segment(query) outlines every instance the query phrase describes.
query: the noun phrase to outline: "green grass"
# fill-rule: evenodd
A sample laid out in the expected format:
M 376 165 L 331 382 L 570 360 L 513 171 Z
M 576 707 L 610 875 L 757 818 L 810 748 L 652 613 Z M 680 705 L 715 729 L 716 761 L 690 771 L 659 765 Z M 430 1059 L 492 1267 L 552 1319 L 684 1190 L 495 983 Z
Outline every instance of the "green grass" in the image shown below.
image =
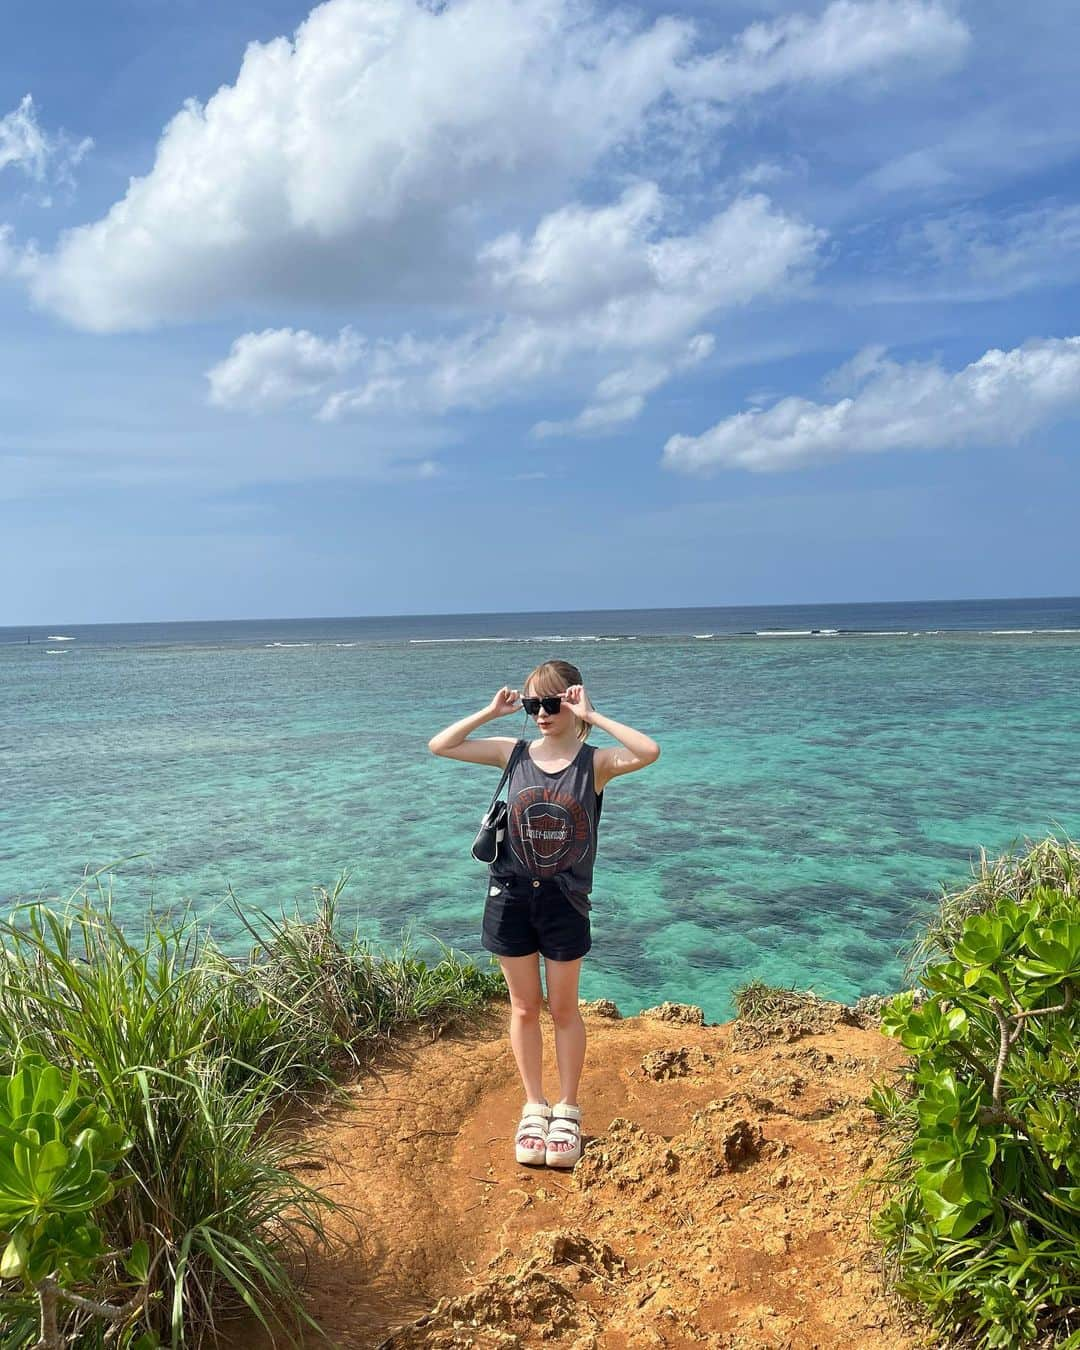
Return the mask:
M 968 885 L 954 889 L 943 887 L 937 912 L 921 929 L 907 952 L 904 987 L 912 986 L 927 963 L 950 957 L 966 918 L 994 909 L 1001 900 L 1008 899 L 1022 905 L 1031 892 L 1040 887 L 1059 890 L 1068 896 L 1080 896 L 1080 845 L 1063 834 L 1049 836 L 1037 842 L 1026 840 L 1023 848 L 1015 847 L 999 857 L 990 860 L 982 849 L 979 864 L 972 868 L 972 880 Z
M 253 943 L 246 959 L 231 957 L 215 943 L 205 922 L 189 911 L 177 918 L 151 914 L 139 935 L 132 934 L 115 918 L 111 894 L 93 877 L 57 910 L 34 902 L 0 923 L 0 1071 L 7 1072 L 17 1050 L 36 1051 L 62 1070 L 76 1067 L 84 1084 L 123 1125 L 134 1145 L 123 1164 L 129 1178 L 98 1220 L 118 1250 L 147 1240 L 155 1267 L 151 1323 L 166 1343 L 199 1345 L 221 1320 L 247 1308 L 283 1340 L 305 1316 L 295 1275 L 305 1249 L 326 1239 L 326 1222 L 335 1203 L 295 1175 L 306 1154 L 288 1108 L 312 1093 L 332 1093 L 339 1078 L 367 1064 L 380 1045 L 405 1026 L 441 1027 L 477 1017 L 505 988 L 499 972 L 483 970 L 446 949 L 436 965 L 413 958 L 406 943 L 396 956 L 376 955 L 357 933 L 341 933 L 337 907 L 345 876 L 332 891 L 318 890 L 313 916 L 242 916 Z M 9 1312 L 0 1287 L 0 1324 Z

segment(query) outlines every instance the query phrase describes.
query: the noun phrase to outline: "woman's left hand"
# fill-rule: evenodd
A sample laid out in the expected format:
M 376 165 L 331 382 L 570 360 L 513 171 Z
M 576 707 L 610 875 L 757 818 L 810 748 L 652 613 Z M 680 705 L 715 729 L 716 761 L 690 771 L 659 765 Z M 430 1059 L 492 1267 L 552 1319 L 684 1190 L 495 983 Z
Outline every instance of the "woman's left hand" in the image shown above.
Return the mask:
M 577 717 L 587 722 L 591 721 L 591 717 L 594 710 L 583 685 L 570 685 L 562 696 L 564 701 Z

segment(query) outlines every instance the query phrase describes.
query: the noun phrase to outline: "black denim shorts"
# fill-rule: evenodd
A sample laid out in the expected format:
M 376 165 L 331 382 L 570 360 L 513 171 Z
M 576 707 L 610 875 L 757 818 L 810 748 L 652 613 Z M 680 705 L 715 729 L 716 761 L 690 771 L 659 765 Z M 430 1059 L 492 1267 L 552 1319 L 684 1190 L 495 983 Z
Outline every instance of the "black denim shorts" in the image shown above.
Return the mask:
M 538 951 L 548 960 L 571 961 L 583 956 L 591 949 L 591 927 L 589 917 L 580 913 L 566 897 L 556 882 L 547 879 L 537 884 L 527 878 L 505 878 L 489 876 L 482 928 L 482 948 L 498 955 L 513 957 L 529 955 Z

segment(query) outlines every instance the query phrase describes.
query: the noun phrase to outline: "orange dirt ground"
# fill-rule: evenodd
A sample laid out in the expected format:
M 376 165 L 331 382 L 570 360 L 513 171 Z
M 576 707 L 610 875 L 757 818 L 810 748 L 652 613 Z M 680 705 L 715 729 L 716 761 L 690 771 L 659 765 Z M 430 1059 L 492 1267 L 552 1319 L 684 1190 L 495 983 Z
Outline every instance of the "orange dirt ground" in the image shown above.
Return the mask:
M 674 1004 L 621 1020 L 612 1004 L 582 1004 L 589 1042 L 581 1090 L 584 1152 L 572 1173 L 515 1163 L 512 1138 L 524 1098 L 507 1036 L 508 1008 L 494 1007 L 479 1026 L 398 1038 L 350 1093 L 351 1103 L 331 1108 L 304 1130 L 322 1162 L 304 1178 L 355 1208 L 355 1229 L 338 1219 L 336 1250 L 310 1252 L 306 1304 L 333 1342 L 350 1350 L 559 1346 L 571 1350 L 633 1350 L 637 1347 L 906 1349 L 927 1343 L 882 1290 L 879 1258 L 865 1226 L 874 1196 L 856 1186 L 882 1159 L 877 1119 L 862 1102 L 874 1081 L 893 1081 L 905 1054 L 865 1017 L 836 1004 L 811 1035 L 791 1023 L 768 1036 L 740 1022 L 703 1026 L 700 1010 Z M 544 1011 L 545 1083 L 549 1101 L 558 1099 L 552 1023 Z M 269 1345 L 249 1327 L 228 1339 L 236 1350 Z M 325 1346 L 323 1339 L 307 1332 L 304 1346 Z

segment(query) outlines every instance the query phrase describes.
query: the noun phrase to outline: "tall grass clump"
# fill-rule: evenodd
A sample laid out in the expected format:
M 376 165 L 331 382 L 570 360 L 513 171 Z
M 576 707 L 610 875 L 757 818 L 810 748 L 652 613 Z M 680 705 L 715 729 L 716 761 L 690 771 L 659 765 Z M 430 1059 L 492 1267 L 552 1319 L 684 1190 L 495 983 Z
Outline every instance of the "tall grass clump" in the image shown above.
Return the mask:
M 909 950 L 905 972 L 905 982 L 910 984 L 929 960 L 950 956 L 967 918 L 992 909 L 1005 899 L 1021 905 L 1039 887 L 1056 889 L 1071 897 L 1080 896 L 1080 845 L 1065 836 L 1051 836 L 1039 841 L 1026 840 L 1023 848 L 1015 847 L 992 860 L 982 848 L 970 883 L 958 889 L 943 887 L 936 914 L 923 924 Z
M 249 915 L 236 903 L 235 910 L 253 942 L 242 995 L 252 1020 L 275 1014 L 285 1020 L 293 1055 L 302 1048 L 294 1073 L 300 1082 L 318 1066 L 320 1076 L 329 1077 L 346 1064 L 361 1066 L 374 1048 L 406 1024 L 438 1029 L 458 1020 L 467 1021 L 483 1010 L 492 998 L 506 995 L 502 976 L 461 960 L 442 944 L 442 957 L 432 966 L 412 954 L 407 936 L 396 954 L 377 953 L 356 929 L 343 934 L 338 911 L 343 877 L 331 892 L 319 888 L 314 915 L 272 916 L 260 910 Z
M 875 1180 L 891 1197 L 872 1221 L 894 1289 L 919 1307 L 939 1334 L 958 1347 L 1080 1348 L 1080 894 L 1080 851 L 1073 843 L 1050 838 L 991 863 L 982 858 L 972 885 L 943 895 L 939 913 L 916 944 L 911 961 L 928 996 L 920 1005 L 914 988 L 901 993 L 882 1009 L 882 1031 L 898 1039 L 912 1055 L 895 1085 L 876 1085 L 867 1102 L 883 1119 L 889 1163 Z
M 331 1091 L 340 1075 L 363 1064 L 377 1044 L 408 1023 L 436 1027 L 477 1014 L 502 987 L 499 978 L 447 953 L 433 968 L 407 954 L 378 957 L 356 934 L 340 936 L 335 919 L 344 877 L 331 893 L 320 889 L 313 917 L 243 918 L 254 944 L 242 960 L 221 950 L 198 915 L 150 916 L 137 937 L 121 924 L 102 885 L 93 901 L 86 883 L 59 909 L 33 902 L 0 923 L 0 1075 L 13 1073 L 28 1057 L 70 1075 L 125 1136 L 127 1148 L 117 1165 L 115 1190 L 93 1218 L 114 1251 L 147 1250 L 149 1277 L 138 1328 L 175 1346 L 201 1344 L 229 1316 L 248 1310 L 284 1341 L 305 1317 L 296 1278 L 306 1248 L 325 1241 L 333 1202 L 295 1175 L 306 1154 L 288 1107 L 310 1092 Z M 17 1292 L 0 1279 L 0 1316 L 5 1350 L 34 1345 Z M 86 1295 L 101 1300 L 125 1296 L 99 1279 Z

